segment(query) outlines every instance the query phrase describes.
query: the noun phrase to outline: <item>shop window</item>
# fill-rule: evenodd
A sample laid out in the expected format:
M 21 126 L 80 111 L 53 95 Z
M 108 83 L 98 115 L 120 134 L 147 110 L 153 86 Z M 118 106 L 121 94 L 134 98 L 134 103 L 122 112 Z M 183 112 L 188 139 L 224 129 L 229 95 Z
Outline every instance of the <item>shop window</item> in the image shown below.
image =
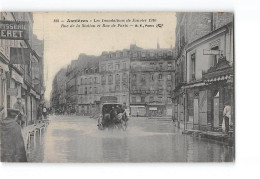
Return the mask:
M 194 80 L 195 80 L 196 66 L 196 59 L 195 54 L 194 52 L 191 56 L 191 79 Z
M 158 79 L 161 80 L 162 80 L 162 74 L 159 74 Z

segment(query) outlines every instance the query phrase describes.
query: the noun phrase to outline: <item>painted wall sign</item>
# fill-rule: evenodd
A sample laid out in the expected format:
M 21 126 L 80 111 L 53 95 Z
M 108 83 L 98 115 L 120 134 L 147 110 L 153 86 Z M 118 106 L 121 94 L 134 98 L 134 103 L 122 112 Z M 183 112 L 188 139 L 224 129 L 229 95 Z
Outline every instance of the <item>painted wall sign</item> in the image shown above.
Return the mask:
M 0 21 L 0 39 L 4 39 L 21 40 L 29 40 L 29 23 L 25 21 Z
M 203 49 L 203 55 L 218 55 L 223 54 L 223 51 L 221 50 L 211 50 Z

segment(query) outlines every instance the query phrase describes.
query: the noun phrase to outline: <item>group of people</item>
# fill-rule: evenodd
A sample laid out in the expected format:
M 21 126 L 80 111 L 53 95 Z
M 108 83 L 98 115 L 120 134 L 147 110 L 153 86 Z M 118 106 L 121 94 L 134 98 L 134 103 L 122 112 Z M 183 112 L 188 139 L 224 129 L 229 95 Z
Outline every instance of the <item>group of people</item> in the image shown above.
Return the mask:
M 38 120 L 47 119 L 48 111 L 47 107 L 44 105 L 40 104 L 37 110 L 37 118 Z
M 222 129 L 223 132 L 225 133 L 229 133 L 233 127 L 233 123 L 231 119 L 231 105 L 230 107 L 229 103 L 227 103 L 224 108 L 223 113 Z
M 103 115 L 103 119 L 101 123 L 99 122 L 98 126 L 102 125 L 104 128 L 105 126 L 107 127 L 120 124 L 123 122 L 127 122 L 128 120 L 128 115 L 126 110 L 127 108 L 125 103 L 122 105 L 117 105 L 110 107 L 103 107 L 102 112 L 104 116 Z
M 26 110 L 25 106 L 22 102 L 22 98 L 18 97 L 15 104 L 14 103 L 13 108 L 8 108 L 7 111 L 7 117 L 5 117 L 5 108 L 2 104 L 0 107 L 0 117 L 1 147 L 1 161 L 4 162 L 27 162 L 27 158 L 25 148 L 24 142 L 22 134 L 22 128 L 27 125 L 26 114 Z M 38 107 L 42 110 L 36 112 L 38 112 L 38 118 L 40 113 L 42 115 L 45 117 L 47 116 L 47 109 L 45 106 L 41 105 Z
M 125 103 L 121 106 L 117 105 L 114 107 L 112 107 L 112 109 L 110 113 L 110 118 L 113 122 L 114 120 L 114 123 L 120 123 L 122 119 L 123 120 L 126 121 L 128 119 L 127 116 L 126 111 L 126 107 Z

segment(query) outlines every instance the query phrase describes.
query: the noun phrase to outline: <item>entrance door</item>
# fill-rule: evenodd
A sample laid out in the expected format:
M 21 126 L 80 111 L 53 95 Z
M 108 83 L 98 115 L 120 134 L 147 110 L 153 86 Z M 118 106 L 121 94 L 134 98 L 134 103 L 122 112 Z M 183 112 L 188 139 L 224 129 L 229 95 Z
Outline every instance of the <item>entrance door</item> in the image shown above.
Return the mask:
M 207 91 L 200 91 L 199 94 L 199 124 L 201 130 L 206 129 L 207 123 Z
M 214 119 L 213 126 L 214 128 L 218 128 L 219 126 L 219 97 L 215 97 L 214 100 Z
M 194 125 L 198 125 L 199 123 L 199 110 L 198 106 L 199 104 L 199 100 L 198 99 L 194 99 Z

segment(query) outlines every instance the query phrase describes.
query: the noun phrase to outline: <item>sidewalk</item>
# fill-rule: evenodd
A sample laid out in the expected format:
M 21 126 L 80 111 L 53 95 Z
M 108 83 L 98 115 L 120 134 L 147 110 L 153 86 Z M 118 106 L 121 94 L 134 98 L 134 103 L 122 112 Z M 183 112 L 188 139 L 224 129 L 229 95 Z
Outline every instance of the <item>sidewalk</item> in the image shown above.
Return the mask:
M 208 139 L 217 141 L 222 142 L 229 145 L 234 145 L 234 138 L 227 134 L 225 134 L 221 132 L 206 131 L 194 130 L 186 130 L 182 132 L 183 134 L 192 135 L 197 137 L 206 138 Z
M 39 124 L 35 124 L 29 125 L 27 126 L 22 128 L 21 130 L 25 146 L 25 148 L 27 148 L 26 145 L 27 146 L 30 140 L 30 135 L 33 134 L 34 136 L 37 130 L 41 131 L 42 129 L 47 127 L 48 123 L 37 123 Z

